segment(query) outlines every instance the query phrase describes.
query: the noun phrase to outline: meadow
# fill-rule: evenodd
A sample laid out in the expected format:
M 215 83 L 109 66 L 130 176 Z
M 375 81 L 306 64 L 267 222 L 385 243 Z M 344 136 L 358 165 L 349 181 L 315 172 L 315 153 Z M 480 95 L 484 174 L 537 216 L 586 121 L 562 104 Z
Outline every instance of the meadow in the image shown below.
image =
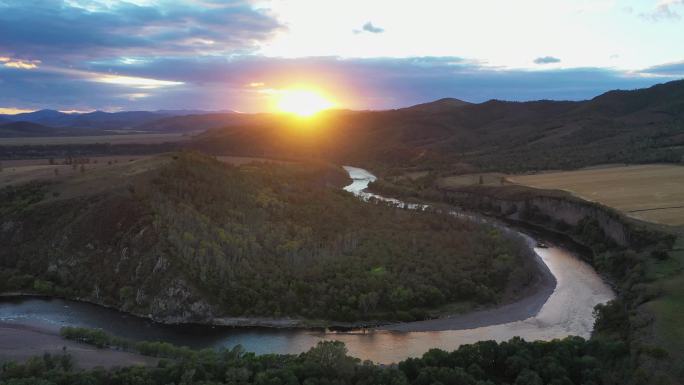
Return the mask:
M 566 190 L 586 200 L 597 202 L 617 209 L 631 217 L 654 223 L 677 226 L 684 225 L 684 166 L 674 165 L 652 164 L 650 165 L 616 166 L 597 167 L 571 171 L 551 172 L 528 175 L 510 176 L 505 179 L 510 182 L 538 188 Z
M 0 138 L 0 146 L 48 145 L 85 144 L 107 143 L 110 144 L 159 144 L 171 142 L 186 141 L 192 136 L 181 133 L 139 133 L 137 134 L 125 134 L 103 135 L 84 136 L 42 137 L 14 137 Z
M 12 185 L 17 185 L 34 181 L 61 181 L 65 179 L 78 177 L 84 174 L 89 174 L 93 171 L 110 168 L 115 176 L 121 165 L 141 160 L 149 159 L 159 154 L 150 155 L 121 155 L 99 156 L 78 158 L 70 160 L 66 158 L 53 158 L 6 160 L 0 162 L 0 188 Z M 265 162 L 288 163 L 286 161 L 263 158 L 230 156 L 217 156 L 216 159 L 222 162 L 236 165 L 240 165 L 252 162 Z M 141 165 L 141 161 L 134 164 Z

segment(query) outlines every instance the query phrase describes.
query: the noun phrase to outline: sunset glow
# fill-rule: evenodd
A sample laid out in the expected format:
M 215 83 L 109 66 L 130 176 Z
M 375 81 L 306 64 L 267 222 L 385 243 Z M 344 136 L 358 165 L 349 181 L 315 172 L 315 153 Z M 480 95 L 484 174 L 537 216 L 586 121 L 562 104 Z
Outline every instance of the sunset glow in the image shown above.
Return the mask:
M 285 90 L 277 93 L 277 109 L 281 112 L 293 114 L 303 117 L 309 117 L 323 110 L 329 109 L 335 106 L 335 103 L 322 94 L 316 91 L 304 89 L 294 89 L 292 90 Z

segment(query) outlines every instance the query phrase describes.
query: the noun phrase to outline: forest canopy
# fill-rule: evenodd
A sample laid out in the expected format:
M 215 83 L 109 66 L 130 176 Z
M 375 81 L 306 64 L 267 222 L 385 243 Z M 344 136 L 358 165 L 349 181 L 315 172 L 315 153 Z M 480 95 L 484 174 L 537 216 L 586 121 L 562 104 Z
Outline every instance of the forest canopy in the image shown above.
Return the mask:
M 456 302 L 468 307 L 495 303 L 515 297 L 536 275 L 536 264 L 524 242 L 488 226 L 471 223 L 446 214 L 398 209 L 381 204 L 365 203 L 339 188 L 349 181 L 341 169 L 323 164 L 293 164 L 253 163 L 236 167 L 193 152 L 173 155 L 149 172 L 125 178 L 108 191 L 71 198 L 36 202 L 36 185 L 0 191 L 10 199 L 3 199 L 0 208 L 16 225 L 0 233 L 0 242 L 10 246 L 0 251 L 0 260 L 7 278 L 4 290 L 29 289 L 72 297 L 89 297 L 137 313 L 166 315 L 173 311 L 167 297 L 196 295 L 208 303 L 204 306 L 194 306 L 200 316 L 269 316 L 342 321 L 423 319 L 433 310 Z M 40 234 L 42 242 L 20 242 Z M 184 305 L 181 310 L 187 313 L 194 307 Z M 57 251 L 49 246 L 62 243 Z

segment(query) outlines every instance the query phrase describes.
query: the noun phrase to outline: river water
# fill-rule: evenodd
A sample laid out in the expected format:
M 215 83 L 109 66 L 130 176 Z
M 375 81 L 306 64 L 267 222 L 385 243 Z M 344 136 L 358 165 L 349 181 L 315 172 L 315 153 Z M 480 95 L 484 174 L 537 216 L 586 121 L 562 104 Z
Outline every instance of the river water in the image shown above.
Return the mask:
M 556 280 L 556 287 L 536 315 L 523 320 L 461 330 L 398 332 L 380 330 L 343 332 L 317 331 L 296 329 L 232 328 L 191 325 L 173 326 L 160 324 L 94 305 L 72 301 L 37 297 L 17 297 L 0 299 L 0 322 L 7 322 L 56 331 L 63 326 L 77 326 L 100 328 L 111 334 L 138 340 L 160 340 L 197 348 L 212 347 L 230 347 L 240 344 L 247 350 L 258 354 L 271 353 L 299 353 L 307 350 L 321 340 L 339 340 L 345 342 L 351 355 L 381 363 L 389 363 L 420 355 L 432 348 L 452 350 L 463 344 L 484 340 L 504 341 L 518 335 L 528 340 L 548 340 L 573 335 L 589 338 L 593 325 L 593 308 L 614 298 L 613 291 L 590 266 L 565 249 L 554 247 L 534 249 Z M 375 177 L 366 170 L 352 167 L 345 167 L 354 183 L 344 188 L 365 200 L 372 197 L 386 199 L 363 191 Z M 421 209 L 424 205 L 406 205 L 410 208 Z M 401 201 L 391 200 L 394 204 L 403 205 Z

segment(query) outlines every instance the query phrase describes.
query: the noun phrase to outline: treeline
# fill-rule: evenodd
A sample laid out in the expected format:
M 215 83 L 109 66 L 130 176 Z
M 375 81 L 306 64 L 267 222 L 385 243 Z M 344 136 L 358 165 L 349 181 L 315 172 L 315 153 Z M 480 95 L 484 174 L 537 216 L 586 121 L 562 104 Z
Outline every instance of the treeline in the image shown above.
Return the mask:
M 251 164 L 234 167 L 196 153 L 178 153 L 150 171 L 114 181 L 98 181 L 97 194 L 29 205 L 42 191 L 28 185 L 1 192 L 18 198 L 0 202 L 0 212 L 13 212 L 5 220 L 14 224 L 0 231 L 0 263 L 8 280 L 0 288 L 6 291 L 30 291 L 89 299 L 139 314 L 178 317 L 185 321 L 210 319 L 216 316 L 270 316 L 342 321 L 420 320 L 437 314 L 444 305 L 459 302 L 466 308 L 496 303 L 514 298 L 536 277 L 537 267 L 524 241 L 507 236 L 493 228 L 471 223 L 448 215 L 405 210 L 363 202 L 340 188 L 349 181 L 341 169 L 319 164 Z M 102 192 L 102 183 L 115 186 Z
M 100 369 L 81 371 L 73 369 L 73 363 L 67 354 L 32 358 L 26 364 L 5 363 L 0 371 L 0 385 L 37 384 L 44 385 L 89 384 L 125 385 L 140 384 L 150 385 L 181 384 L 211 385 L 228 384 L 291 385 L 374 385 L 429 385 L 433 384 L 454 385 L 539 385 L 548 384 L 559 385 L 588 384 L 601 385 L 658 384 L 657 379 L 646 378 L 631 369 L 629 353 L 625 345 L 619 342 L 587 341 L 577 336 L 549 342 L 527 342 L 517 337 L 505 342 L 485 341 L 463 346 L 452 352 L 432 349 L 420 358 L 411 358 L 394 365 L 377 365 L 348 356 L 344 344 L 337 341 L 326 341 L 299 355 L 257 355 L 245 352 L 242 348 L 194 351 L 190 356 L 172 360 L 160 360 L 156 367 L 127 367 L 108 370 Z
M 197 356 L 198 351 L 185 347 L 181 347 L 169 343 L 157 341 L 136 341 L 108 334 L 99 329 L 95 329 L 79 327 L 62 327 L 59 334 L 66 339 L 88 344 L 101 348 L 107 348 L 135 352 L 147 356 L 174 359 L 189 359 Z

